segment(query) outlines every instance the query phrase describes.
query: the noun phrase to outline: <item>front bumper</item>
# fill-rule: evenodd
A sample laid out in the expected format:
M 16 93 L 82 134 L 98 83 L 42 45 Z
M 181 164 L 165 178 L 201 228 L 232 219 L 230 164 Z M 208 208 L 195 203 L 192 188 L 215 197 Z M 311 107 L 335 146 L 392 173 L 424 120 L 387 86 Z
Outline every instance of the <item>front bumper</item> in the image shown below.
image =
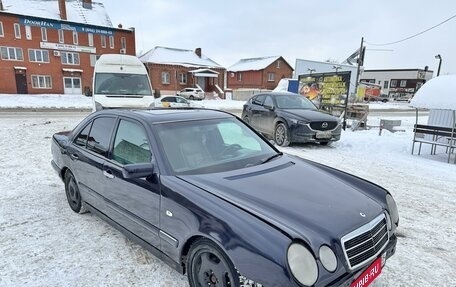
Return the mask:
M 340 124 L 332 130 L 324 131 L 319 131 L 311 129 L 308 125 L 296 124 L 290 125 L 290 138 L 291 142 L 296 143 L 320 142 L 336 141 L 340 140 L 341 134 L 341 126 Z M 320 132 L 328 135 L 328 137 L 324 137 L 320 138 L 319 136 Z

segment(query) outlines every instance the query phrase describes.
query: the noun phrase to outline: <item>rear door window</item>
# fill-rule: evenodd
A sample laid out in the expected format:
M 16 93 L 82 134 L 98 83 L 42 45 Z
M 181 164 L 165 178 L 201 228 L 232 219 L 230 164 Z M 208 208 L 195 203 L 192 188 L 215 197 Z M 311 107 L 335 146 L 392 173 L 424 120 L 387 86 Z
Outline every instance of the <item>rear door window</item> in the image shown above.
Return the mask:
M 96 153 L 101 155 L 106 156 L 108 150 L 111 137 L 115 122 L 115 117 L 99 117 L 101 118 L 96 118 L 93 122 L 91 130 L 88 138 L 87 145 L 87 149 L 88 149 Z
M 78 146 L 83 147 L 85 148 L 87 143 L 88 135 L 89 132 L 92 124 L 92 122 L 90 122 L 77 136 L 74 141 L 74 144 Z

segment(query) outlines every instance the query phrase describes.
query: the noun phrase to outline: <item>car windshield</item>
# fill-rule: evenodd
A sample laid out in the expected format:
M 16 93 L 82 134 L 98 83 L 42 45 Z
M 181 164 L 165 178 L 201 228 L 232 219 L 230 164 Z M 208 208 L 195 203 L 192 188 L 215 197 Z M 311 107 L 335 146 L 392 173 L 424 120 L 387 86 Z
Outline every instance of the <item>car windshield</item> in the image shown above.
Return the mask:
M 275 97 L 277 105 L 278 108 L 285 109 L 310 109 L 315 110 L 317 109 L 313 103 L 309 100 L 303 96 L 291 94 L 289 95 L 278 95 Z
M 151 96 L 152 93 L 147 75 L 141 74 L 134 74 L 112 73 L 97 73 L 95 77 L 95 94 L 116 95 L 132 95 Z
M 169 165 L 175 174 L 201 174 L 226 171 L 244 168 L 250 166 L 261 164 L 278 153 L 273 148 L 239 120 L 230 118 L 226 119 L 216 119 L 181 122 L 166 123 L 153 125 L 157 128 L 158 138 L 168 161 Z

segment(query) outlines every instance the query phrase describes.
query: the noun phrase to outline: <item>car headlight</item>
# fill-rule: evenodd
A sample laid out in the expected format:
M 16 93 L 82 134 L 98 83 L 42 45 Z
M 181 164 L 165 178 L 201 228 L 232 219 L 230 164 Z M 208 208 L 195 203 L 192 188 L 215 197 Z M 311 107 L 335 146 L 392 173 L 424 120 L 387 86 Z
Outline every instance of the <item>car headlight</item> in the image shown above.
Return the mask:
M 334 272 L 336 270 L 337 266 L 337 260 L 336 256 L 330 247 L 326 246 L 327 245 L 323 245 L 320 247 L 319 254 L 320 260 L 324 268 L 330 272 Z
M 295 119 L 289 119 L 289 120 L 292 124 L 307 125 L 308 123 L 307 121 Z
M 314 257 L 310 251 L 304 246 L 300 244 L 296 243 L 292 243 L 288 249 L 287 256 L 288 262 L 291 272 L 297 281 L 298 280 L 302 285 L 311 286 L 317 281 L 318 277 L 318 269 L 316 261 Z
M 390 216 L 393 223 L 397 225 L 399 221 L 399 215 L 397 205 L 395 201 L 391 195 L 389 194 L 386 195 L 386 200 Z

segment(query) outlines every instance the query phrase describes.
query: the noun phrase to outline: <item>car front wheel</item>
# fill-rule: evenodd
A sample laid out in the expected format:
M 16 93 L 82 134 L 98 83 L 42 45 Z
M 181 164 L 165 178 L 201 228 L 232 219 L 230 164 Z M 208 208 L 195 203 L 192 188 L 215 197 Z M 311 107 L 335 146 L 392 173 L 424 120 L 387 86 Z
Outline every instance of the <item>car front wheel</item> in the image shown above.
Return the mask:
M 86 210 L 83 205 L 81 195 L 76 181 L 73 174 L 69 171 L 67 171 L 65 175 L 65 189 L 67 200 L 72 210 L 77 213 L 84 213 L 87 211 Z
M 190 100 L 194 100 L 194 96 L 192 95 L 190 95 L 189 98 Z
M 284 147 L 288 146 L 290 143 L 289 134 L 287 126 L 283 123 L 280 123 L 276 125 L 274 132 L 274 140 L 277 145 Z
M 227 256 L 216 244 L 209 240 L 205 239 L 201 239 L 192 244 L 187 260 L 188 279 L 191 287 L 209 286 L 218 287 L 240 287 L 240 283 L 239 276 L 233 264 Z

